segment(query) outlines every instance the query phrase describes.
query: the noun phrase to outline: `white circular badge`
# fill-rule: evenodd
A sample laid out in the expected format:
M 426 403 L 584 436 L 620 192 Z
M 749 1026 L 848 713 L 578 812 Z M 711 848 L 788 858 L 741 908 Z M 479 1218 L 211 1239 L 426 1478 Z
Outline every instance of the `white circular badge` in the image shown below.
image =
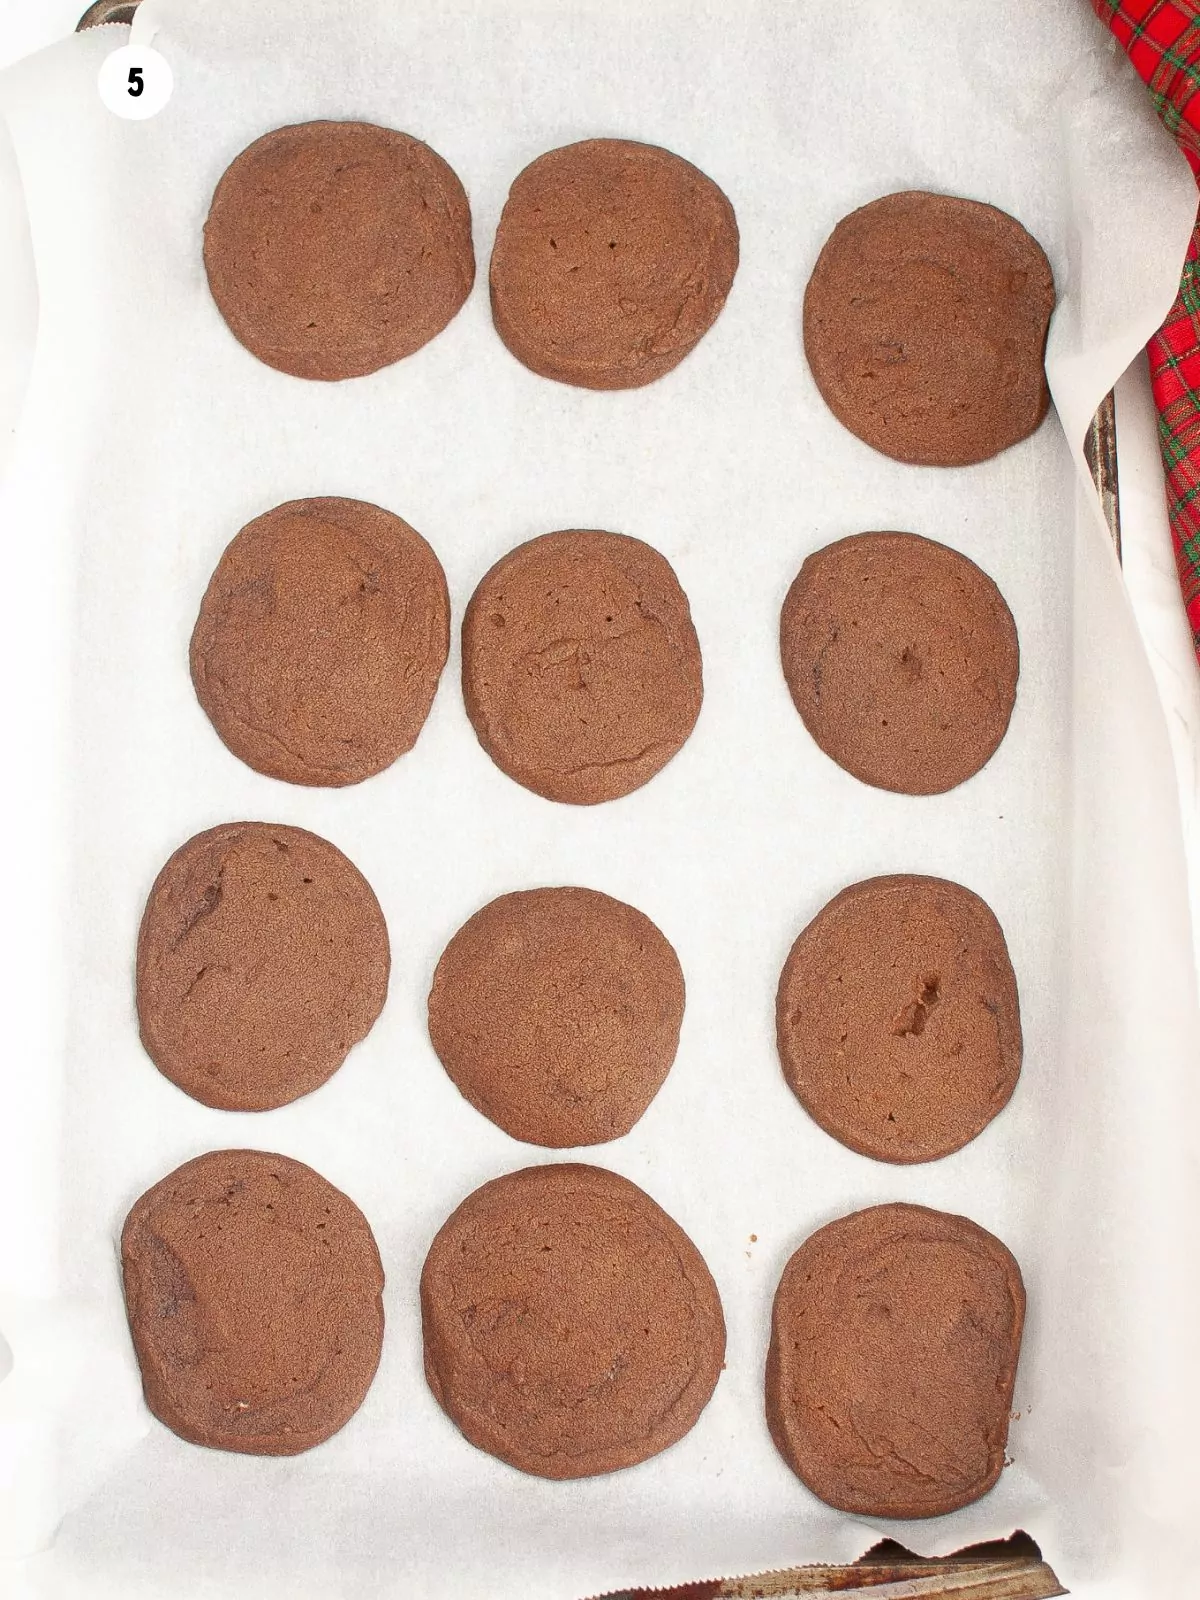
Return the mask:
M 130 44 L 114 51 L 102 62 L 98 77 L 98 89 L 101 100 L 111 112 L 127 120 L 144 120 L 160 112 L 170 98 L 173 88 L 173 76 L 167 60 L 157 51 L 145 45 Z

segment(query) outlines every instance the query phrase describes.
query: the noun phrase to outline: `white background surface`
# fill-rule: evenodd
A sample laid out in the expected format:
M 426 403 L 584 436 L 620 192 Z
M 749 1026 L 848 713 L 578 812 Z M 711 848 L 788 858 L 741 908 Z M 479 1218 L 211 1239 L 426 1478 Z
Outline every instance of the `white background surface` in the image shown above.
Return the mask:
M 760 1411 L 769 1300 L 785 1257 L 818 1222 L 873 1199 L 910 1198 L 965 1211 L 1004 1236 L 1024 1264 L 1032 1303 L 1007 1474 L 992 1497 L 955 1517 L 889 1532 L 931 1552 L 1025 1525 L 1073 1587 L 1125 1595 L 1135 1571 L 1171 1595 L 1171 1560 L 1195 1511 L 1187 1445 L 1197 1397 L 1184 1357 L 1195 1307 L 1180 1267 L 1196 1244 L 1188 1123 L 1194 1009 L 1169 754 L 1122 590 L 1055 423 L 997 461 L 965 472 L 925 473 L 882 460 L 842 432 L 816 397 L 798 349 L 799 292 L 821 241 L 841 213 L 888 188 L 924 184 L 990 199 L 1019 215 L 1048 247 L 1066 303 L 1055 330 L 1059 403 L 1071 434 L 1165 309 L 1187 219 L 1187 191 L 1147 107 L 1087 15 L 945 3 L 921 9 L 949 71 L 928 96 L 929 40 L 892 6 L 846 8 L 836 29 L 784 7 L 635 10 L 529 6 L 524 26 L 493 5 L 370 13 L 351 47 L 330 19 L 261 1 L 211 14 L 178 3 L 157 42 L 176 66 L 177 94 L 160 123 L 118 127 L 87 94 L 107 40 L 74 40 L 9 87 L 43 295 L 39 351 L 4 511 L 23 531 L 6 600 L 22 649 L 6 680 L 39 684 L 40 715 L 13 705 L 30 778 L 24 839 L 45 842 L 12 892 L 28 975 L 14 1035 L 30 1070 L 2 1167 L 30 1222 L 7 1252 L 1 1320 L 18 1360 L 0 1396 L 13 1550 L 49 1545 L 16 1570 L 29 1595 L 263 1594 L 265 1561 L 282 1594 L 564 1594 L 856 1555 L 880 1532 L 822 1509 L 774 1456 Z M 463 917 L 504 888 L 579 881 L 628 898 L 656 919 L 680 951 L 690 995 L 677 1068 L 637 1130 L 593 1155 L 643 1184 L 695 1237 L 721 1286 L 730 1328 L 729 1367 L 702 1422 L 675 1450 L 631 1472 L 572 1486 L 531 1482 L 471 1450 L 438 1412 L 421 1379 L 414 1282 L 429 1238 L 458 1197 L 488 1176 L 538 1158 L 482 1121 L 446 1082 L 423 1034 L 423 997 L 440 948 Z M 669 556 L 690 596 L 706 660 L 706 703 L 694 738 L 660 778 L 624 802 L 585 812 L 551 806 L 504 780 L 476 747 L 458 696 L 456 653 L 419 746 L 386 775 L 336 795 L 290 789 L 241 768 L 208 729 L 186 679 L 186 640 L 205 580 L 228 537 L 266 505 L 304 493 L 354 493 L 392 507 L 428 536 L 446 566 L 456 615 L 489 562 L 520 539 L 559 525 L 609 526 L 647 538 Z M 642 392 L 600 397 L 543 383 L 513 362 L 491 332 L 483 280 L 451 329 L 411 361 L 349 386 L 304 385 L 255 364 L 222 327 L 204 288 L 197 240 L 212 183 L 243 143 L 278 122 L 322 114 L 371 116 L 430 138 L 470 191 L 481 268 L 508 181 L 540 149 L 601 130 L 660 140 L 694 159 L 731 193 L 743 231 L 743 264 L 722 320 L 676 374 Z M 297 1461 L 271 1463 L 192 1450 L 146 1418 L 123 1323 L 112 1241 L 139 1190 L 200 1149 L 245 1141 L 308 1159 L 365 1207 L 389 1271 L 385 1362 L 365 1407 L 341 1436 Z M 162 858 L 191 831 L 239 814 L 311 825 L 347 850 L 380 892 L 395 948 L 392 997 L 378 1027 L 325 1089 L 280 1113 L 240 1118 L 197 1107 L 157 1075 L 136 1043 L 129 965 L 141 902 Z M 1014 1104 L 972 1147 L 927 1169 L 886 1169 L 841 1149 L 809 1123 L 781 1084 L 770 1035 L 774 981 L 791 938 L 833 891 L 855 878 L 890 869 L 944 872 L 983 892 L 1005 923 L 1023 993 L 1027 1064 Z M 820 757 L 794 716 L 775 659 L 778 605 L 804 554 L 842 532 L 907 526 L 965 549 L 1001 583 L 1021 629 L 1024 671 L 1011 734 L 986 772 L 951 795 L 924 802 L 865 790 Z
M 0 67 L 4 67 L 62 39 L 73 30 L 87 6 L 87 0 L 80 4 L 73 0 L 38 0 L 33 5 L 21 0 L 0 0 Z
M 1117 384 L 1116 404 L 1124 577 L 1161 699 L 1178 776 L 1181 813 L 1187 858 L 1193 931 L 1200 926 L 1200 675 L 1190 628 L 1182 603 L 1166 507 L 1157 425 L 1146 357 L 1141 355 Z

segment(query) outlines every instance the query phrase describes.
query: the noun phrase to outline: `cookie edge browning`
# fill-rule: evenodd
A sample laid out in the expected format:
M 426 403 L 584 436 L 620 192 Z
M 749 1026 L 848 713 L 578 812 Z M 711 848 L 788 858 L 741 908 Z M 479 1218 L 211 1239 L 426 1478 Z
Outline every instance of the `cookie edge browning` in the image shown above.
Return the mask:
M 362 378 L 409 358 L 444 331 L 461 311 L 474 287 L 477 271 L 469 196 L 456 171 L 433 147 L 413 134 L 358 118 L 314 118 L 270 128 L 235 153 L 221 173 L 213 189 L 202 230 L 202 258 L 208 293 L 227 331 L 248 354 L 272 370 L 306 381 L 335 383 Z M 239 318 L 231 318 L 227 301 L 215 286 L 209 227 L 215 222 L 219 225 L 226 207 L 237 204 L 225 182 L 242 159 L 263 154 L 259 147 L 278 143 L 280 136 L 333 127 L 365 129 L 399 139 L 427 154 L 447 209 L 448 237 L 453 241 L 452 252 L 460 269 L 458 288 L 450 298 L 454 305 L 448 316 L 413 344 L 409 338 L 402 342 L 398 353 L 368 365 L 355 361 L 333 374 L 312 370 L 316 360 L 310 355 L 289 365 L 261 354 L 244 335 L 253 331 Z
M 427 1252 L 420 1278 L 423 1362 L 427 1383 L 437 1404 L 470 1445 L 524 1474 L 556 1482 L 594 1477 L 640 1465 L 679 1442 L 693 1429 L 714 1394 L 724 1364 L 727 1333 L 720 1291 L 700 1251 L 678 1222 L 632 1180 L 589 1163 L 569 1162 L 525 1167 L 489 1180 L 467 1195 L 439 1228 Z M 498 1187 L 536 1188 L 548 1173 L 586 1174 L 593 1182 L 599 1174 L 601 1187 L 614 1187 L 636 1205 L 649 1207 L 664 1230 L 696 1295 L 697 1325 L 703 1323 L 705 1337 L 713 1341 L 707 1362 L 697 1361 L 697 1370 L 671 1415 L 684 1422 L 653 1431 L 654 1445 L 631 1461 L 615 1446 L 589 1453 L 587 1468 L 572 1467 L 583 1457 L 537 1458 L 539 1465 L 527 1464 L 499 1431 L 478 1425 L 478 1413 L 455 1407 L 451 1384 L 443 1382 L 439 1361 L 452 1368 L 451 1342 L 442 1335 L 443 1318 L 438 1315 L 434 1287 L 442 1255 L 451 1250 L 454 1230 L 470 1217 L 474 1204 Z
M 622 392 L 644 387 L 667 375 L 694 351 L 720 319 L 740 266 L 740 232 L 733 204 L 715 180 L 689 160 L 663 146 L 618 137 L 598 136 L 543 151 L 524 166 L 510 184 L 495 234 L 488 272 L 489 298 L 493 324 L 502 343 L 517 362 L 541 378 L 594 392 Z M 706 195 L 711 191 L 716 209 L 726 224 L 732 259 L 727 282 L 713 297 L 711 315 L 696 337 L 678 349 L 650 359 L 641 365 L 632 379 L 616 374 L 610 366 L 581 376 L 579 369 L 547 359 L 540 347 L 533 358 L 522 352 L 523 330 L 517 329 L 504 304 L 505 287 L 497 288 L 496 259 L 501 247 L 501 237 L 517 185 L 532 169 L 551 158 L 573 153 L 592 146 L 620 147 L 667 157 L 700 179 Z
M 368 1396 L 380 1364 L 386 1324 L 382 1296 L 386 1278 L 375 1234 L 368 1219 L 353 1199 L 309 1165 L 278 1153 L 248 1148 L 211 1150 L 188 1160 L 143 1192 L 133 1203 L 123 1223 L 119 1239 L 119 1253 L 126 1318 L 146 1406 L 160 1423 L 185 1442 L 204 1448 L 245 1455 L 282 1457 L 301 1454 L 335 1436 L 353 1418 Z M 157 1199 L 190 1170 L 221 1161 L 278 1163 L 302 1174 L 305 1182 L 314 1180 L 339 1198 L 361 1225 L 370 1244 L 378 1282 L 372 1302 L 377 1319 L 376 1355 L 358 1399 L 333 1428 L 294 1434 L 283 1445 L 270 1435 L 221 1443 L 201 1437 L 199 1428 L 190 1424 L 171 1407 L 166 1386 L 151 1359 L 154 1347 L 142 1340 L 137 1321 L 139 1278 L 135 1245 L 143 1229 L 148 1227 Z
M 899 1166 L 925 1165 L 945 1158 L 970 1144 L 1005 1110 L 1018 1086 L 1023 1065 L 1024 1041 L 1021 1017 L 1020 990 L 1004 930 L 992 907 L 978 893 L 955 881 L 927 874 L 900 873 L 875 876 L 846 886 L 824 904 L 797 935 L 782 966 L 776 993 L 775 1019 L 777 1052 L 785 1083 L 806 1114 L 822 1130 L 846 1148 L 872 1160 Z M 1012 992 L 1012 1008 L 1006 1008 L 1007 1030 L 1000 1033 L 1000 1058 L 1005 1071 L 1005 1092 L 993 1111 L 965 1137 L 930 1154 L 908 1155 L 884 1152 L 850 1130 L 834 1125 L 809 1104 L 799 1083 L 785 1025 L 788 994 L 802 955 L 802 946 L 818 925 L 869 890 L 872 894 L 898 890 L 914 884 L 950 893 L 955 900 L 965 899 L 973 914 L 994 928 Z
M 579 885 L 546 885 L 503 893 L 484 904 L 459 925 L 445 945 L 437 961 L 426 1003 L 427 1026 L 430 1042 L 446 1074 L 464 1099 L 481 1115 L 515 1140 L 548 1150 L 567 1150 L 593 1147 L 626 1136 L 644 1116 L 670 1074 L 676 1060 L 686 1003 L 686 982 L 677 951 L 660 927 L 636 906 L 600 891 Z M 466 1052 L 453 1048 L 458 1036 L 451 1040 L 442 1009 L 447 981 L 447 959 L 462 936 L 492 915 L 501 914 L 506 903 L 525 900 L 530 896 L 579 897 L 604 902 L 606 911 L 645 926 L 659 951 L 672 965 L 672 979 L 677 979 L 678 1005 L 672 1007 L 674 1020 L 671 1025 L 673 1043 L 664 1070 L 658 1073 L 652 1089 L 632 1118 L 622 1118 L 615 1131 L 592 1138 L 551 1141 L 517 1129 L 518 1124 L 537 1119 L 513 1115 L 502 1120 L 460 1081 L 457 1060 L 452 1066 L 448 1055 L 460 1056 Z
M 314 1092 L 336 1074 L 352 1051 L 370 1033 L 386 1005 L 390 985 L 391 967 L 390 936 L 386 919 L 373 888 L 354 862 L 330 841 L 308 830 L 290 825 L 251 821 L 234 821 L 205 829 L 185 840 L 168 857 L 156 875 L 143 908 L 136 945 L 134 971 L 134 997 L 139 1039 L 145 1052 L 160 1074 L 194 1101 L 220 1111 L 257 1112 L 278 1109 Z M 164 1065 L 155 1030 L 141 999 L 150 943 L 151 911 L 156 907 L 167 883 L 169 871 L 185 851 L 246 829 L 300 835 L 335 853 L 366 892 L 366 904 L 382 935 L 382 969 L 378 1002 L 364 1031 L 351 1041 L 348 1049 L 323 1077 L 282 1100 L 273 1099 L 264 1104 L 252 1105 L 240 1100 L 203 1094 Z
M 1045 353 L 1051 319 L 1057 307 L 1057 286 L 1049 259 L 1039 242 L 1020 220 L 991 203 L 932 190 L 900 190 L 879 196 L 839 218 L 823 242 L 806 283 L 802 309 L 802 339 L 806 363 L 825 406 L 841 427 L 879 454 L 906 465 L 939 468 L 965 468 L 990 460 L 1035 434 L 1047 417 L 1052 400 L 1045 372 Z M 845 419 L 836 382 L 832 381 L 833 366 L 816 355 L 818 340 L 815 308 L 810 308 L 810 292 L 823 265 L 828 269 L 828 257 L 832 257 L 835 238 L 844 225 L 883 204 L 902 200 L 931 201 L 972 208 L 1018 230 L 1043 264 L 1051 285 L 1052 303 L 1046 317 L 1041 343 L 1041 381 L 1036 419 L 1027 431 L 1003 442 L 984 455 L 903 453 L 867 437 Z
M 431 544 L 398 514 L 372 503 L 345 496 L 315 496 L 282 502 L 246 522 L 223 549 L 206 584 L 189 641 L 189 671 L 195 696 L 211 727 L 230 754 L 256 773 L 300 787 L 319 788 L 351 787 L 385 771 L 415 747 L 432 710 L 449 655 L 451 606 L 444 566 Z M 209 614 L 210 606 L 220 606 L 223 591 L 217 583 L 231 550 L 243 536 L 278 517 L 312 517 L 344 530 L 347 525 L 337 519 L 339 514 L 366 520 L 384 519 L 399 526 L 395 535 L 411 546 L 427 569 L 425 575 L 437 600 L 437 648 L 433 659 L 438 663 L 412 738 L 395 746 L 391 758 L 381 764 L 370 763 L 362 770 L 318 774 L 291 754 L 275 760 L 265 759 L 245 736 L 247 725 L 210 692 L 207 671 L 207 655 L 212 646 L 216 631 Z M 268 734 L 264 742 L 278 743 Z
M 1020 1357 L 1026 1313 L 1027 1295 L 1019 1263 L 1004 1242 L 968 1217 L 909 1202 L 889 1202 L 849 1212 L 813 1231 L 790 1256 L 782 1271 L 772 1302 L 771 1329 L 764 1379 L 765 1412 L 769 1433 L 781 1457 L 809 1491 L 833 1509 L 851 1514 L 902 1520 L 917 1520 L 948 1514 L 978 1501 L 996 1485 L 1004 1469 L 1013 1394 Z M 1015 1312 L 1013 1336 L 1005 1370 L 1000 1375 L 997 1409 L 999 1431 L 995 1447 L 989 1450 L 989 1469 L 982 1483 L 964 1496 L 955 1496 L 931 1508 L 914 1506 L 911 1502 L 892 1504 L 881 1510 L 878 1505 L 866 1505 L 821 1483 L 819 1474 L 806 1475 L 799 1465 L 781 1398 L 786 1366 L 781 1355 L 781 1300 L 806 1251 L 860 1221 L 883 1213 L 896 1217 L 931 1219 L 941 1228 L 961 1237 L 965 1231 L 976 1244 L 982 1244 L 988 1255 L 1003 1272 Z
M 786 686 L 795 709 L 811 738 L 825 756 L 857 781 L 886 792 L 918 798 L 949 793 L 984 770 L 996 754 L 1007 735 L 1015 709 L 1021 669 L 1020 638 L 1012 612 L 1002 591 L 990 574 L 962 552 L 937 540 L 904 530 L 863 530 L 832 541 L 807 554 L 788 589 L 780 611 L 779 636 L 781 665 Z M 862 763 L 848 761 L 839 742 L 837 755 L 825 728 L 817 724 L 806 698 L 796 686 L 804 682 L 809 670 L 790 643 L 800 630 L 791 621 L 803 603 L 805 578 L 812 582 L 826 559 L 831 559 L 846 546 L 891 539 L 932 548 L 941 560 L 946 554 L 953 558 L 951 565 L 965 564 L 980 582 L 979 589 L 997 619 L 1000 634 L 1011 643 L 1013 659 L 1012 682 L 1003 723 L 984 760 L 953 782 L 900 788 L 875 776 L 868 776 Z
M 461 626 L 461 677 L 464 705 L 480 746 L 500 772 L 525 789 L 555 803 L 584 806 L 599 805 L 622 799 L 646 785 L 675 758 L 691 738 L 703 706 L 704 692 L 702 652 L 691 613 L 690 601 L 671 562 L 655 547 L 631 535 L 599 529 L 559 529 L 530 538 L 501 555 L 479 580 L 465 609 Z M 660 758 L 652 755 L 631 765 L 641 776 L 612 795 L 567 793 L 573 786 L 554 773 L 547 782 L 540 770 L 512 760 L 507 740 L 494 739 L 493 730 L 503 726 L 485 712 L 473 687 L 475 640 L 485 633 L 481 614 L 490 600 L 489 585 L 515 559 L 529 560 L 529 553 L 545 542 L 579 538 L 614 542 L 609 548 L 627 551 L 643 572 L 660 564 L 682 603 L 676 632 L 682 654 L 694 668 L 694 709 L 685 735 Z M 666 750 L 666 742 L 653 746 L 654 751 Z M 613 763 L 602 769 L 611 772 Z

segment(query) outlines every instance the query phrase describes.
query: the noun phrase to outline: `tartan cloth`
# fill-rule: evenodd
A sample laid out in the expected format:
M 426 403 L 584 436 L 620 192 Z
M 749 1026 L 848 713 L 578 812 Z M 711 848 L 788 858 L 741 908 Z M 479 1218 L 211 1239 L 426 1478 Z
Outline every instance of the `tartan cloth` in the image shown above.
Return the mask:
M 1199 218 L 1184 267 L 1179 294 L 1165 323 L 1148 345 L 1151 383 L 1158 416 L 1169 516 L 1182 590 L 1196 649 L 1200 656 L 1200 222 Z M 1092 0 L 1093 8 L 1117 38 L 1152 94 L 1160 119 L 1176 139 L 1200 181 L 1200 0 Z

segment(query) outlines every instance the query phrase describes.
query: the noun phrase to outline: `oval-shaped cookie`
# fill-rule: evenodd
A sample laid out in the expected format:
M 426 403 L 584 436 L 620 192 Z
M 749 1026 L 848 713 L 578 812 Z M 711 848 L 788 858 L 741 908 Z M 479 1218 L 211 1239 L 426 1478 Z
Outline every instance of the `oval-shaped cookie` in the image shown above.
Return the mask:
M 634 1465 L 666 1449 L 690 1431 L 713 1393 L 724 1359 L 725 1327 L 719 1295 L 702 1257 L 678 1225 L 635 1184 L 601 1168 L 571 1164 L 528 1168 L 487 1183 L 466 1198 L 437 1233 L 420 1277 L 425 1369 L 431 1391 L 470 1443 L 529 1474 L 558 1479 L 585 1477 Z
M 197 697 L 227 748 L 257 771 L 285 781 L 312 786 L 344 786 L 379 773 L 413 747 L 430 709 L 449 649 L 449 601 L 443 568 L 427 542 L 397 516 L 369 503 L 335 496 L 283 503 L 246 525 L 227 547 L 207 587 L 190 643 L 190 668 Z
M 255 1150 L 221 1150 L 188 1161 L 140 1197 L 127 1217 L 121 1236 L 121 1260 L 127 1314 L 148 1407 L 174 1433 L 198 1445 L 250 1454 L 291 1456 L 319 1444 L 342 1428 L 365 1399 L 378 1365 L 383 1340 L 382 1265 L 370 1226 L 356 1204 L 311 1168 L 287 1157 Z
M 859 1515 L 904 1518 L 938 1516 L 973 1502 L 994 1486 L 1003 1468 L 1010 1409 L 1024 1321 L 1025 1293 L 1018 1262 L 998 1239 L 968 1219 L 913 1205 L 892 1203 L 859 1211 L 831 1223 L 811 1235 L 787 1263 L 775 1296 L 766 1373 L 766 1414 L 772 1437 L 785 1460 L 812 1492 L 834 1508 Z
M 1015 701 L 1020 661 L 1017 631 L 1009 608 L 993 580 L 962 553 L 909 532 L 871 532 L 843 538 L 809 555 L 788 592 L 781 613 L 780 643 L 783 672 L 795 706 L 819 747 L 853 776 L 876 787 L 913 795 L 941 794 L 970 778 L 990 760 L 1006 734 Z
M 204 261 L 211 293 L 232 334 L 258 359 L 283 372 L 309 379 L 337 380 L 366 375 L 416 352 L 447 325 L 467 299 L 475 274 L 469 205 L 460 180 L 435 150 L 405 133 L 359 121 L 311 121 L 270 131 L 240 152 L 217 184 L 204 230 Z
M 684 1006 L 684 977 L 673 948 L 653 922 L 634 907 L 588 888 L 560 887 L 505 894 L 476 912 L 451 939 L 437 966 L 428 1002 L 429 1035 L 446 1071 L 468 1101 L 516 1139 L 557 1148 L 606 1142 L 630 1132 L 658 1091 L 675 1058 Z
M 463 690 L 467 711 L 481 745 L 504 773 L 549 800 L 592 805 L 624 796 L 650 780 L 684 745 L 698 717 L 703 693 L 701 655 L 687 599 L 668 561 L 649 545 L 624 535 L 594 530 L 567 530 L 533 538 L 502 557 L 479 582 L 463 620 Z
M 984 900 L 959 884 L 932 877 L 900 874 L 859 881 L 833 898 L 795 940 L 783 969 L 776 1002 L 777 1043 L 785 1078 L 802 1105 L 824 1130 L 850 1148 L 879 1160 L 906 1164 L 939 1159 L 973 1140 L 1007 1104 L 1019 1078 L 1023 1046 L 1017 985 L 1002 928 Z
M 987 459 L 1033 433 L 1046 415 L 1050 399 L 1044 371 L 1044 350 L 1056 293 L 1051 268 L 1042 249 L 1016 219 L 990 205 L 940 194 L 912 190 L 885 196 L 844 217 L 823 246 L 804 295 L 804 348 L 816 385 L 836 418 L 872 447 L 900 461 L 933 466 L 967 465 Z
M 137 947 L 136 994 L 141 1040 L 159 1070 L 191 1096 L 217 1109 L 271 1110 L 310 1092 L 327 1080 L 373 1025 L 386 999 L 390 962 L 387 928 L 375 894 L 356 867 L 329 842 L 305 830 L 258 822 L 239 822 L 200 832 L 173 853 L 156 878 L 142 918 Z
M 717 319 L 732 284 L 739 258 L 739 234 L 733 208 L 719 187 L 691 163 L 661 147 L 602 137 L 551 150 L 526 167 L 513 183 L 500 220 L 489 270 L 493 322 L 506 346 L 526 366 L 546 377 L 590 389 L 613 390 L 642 386 L 666 374 L 690 352 Z

